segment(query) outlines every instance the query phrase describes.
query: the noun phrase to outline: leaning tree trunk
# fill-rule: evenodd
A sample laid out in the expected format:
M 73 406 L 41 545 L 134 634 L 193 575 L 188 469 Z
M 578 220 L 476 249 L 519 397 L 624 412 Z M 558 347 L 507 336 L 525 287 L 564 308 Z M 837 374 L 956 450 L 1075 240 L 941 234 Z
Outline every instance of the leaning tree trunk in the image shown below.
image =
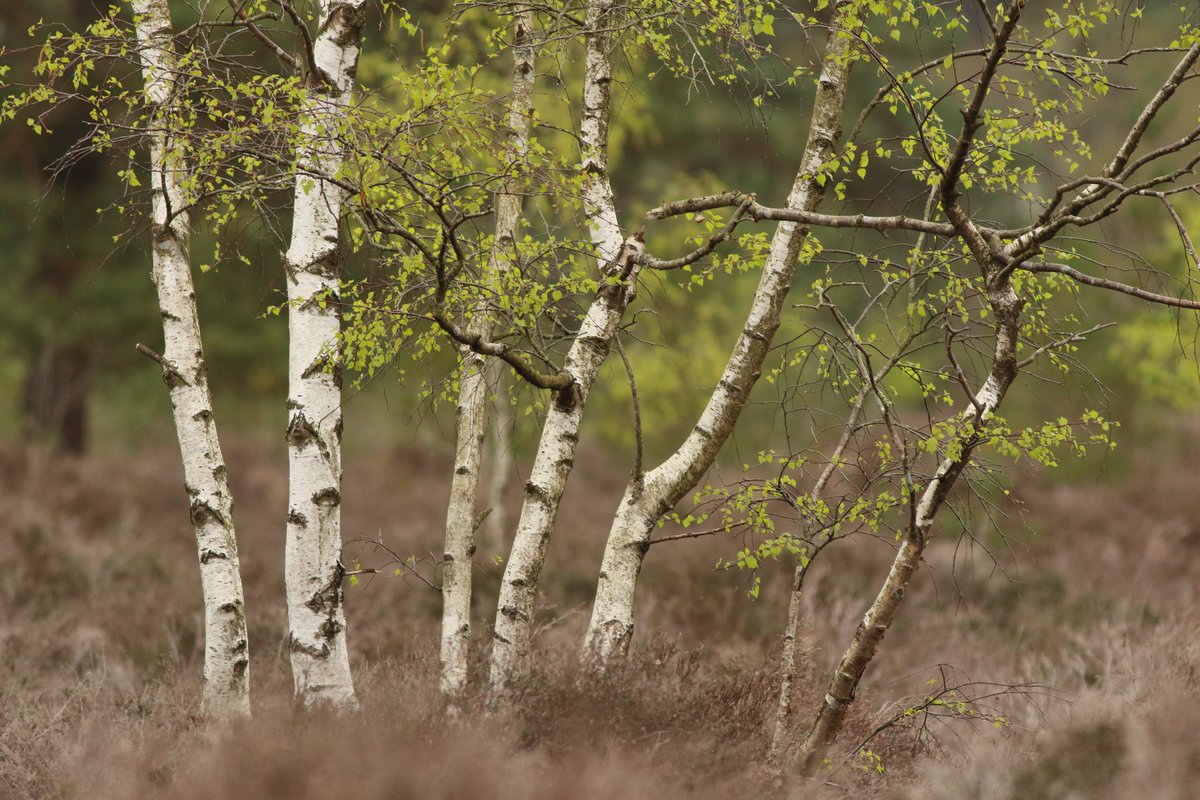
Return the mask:
M 141 348 L 159 362 L 170 393 L 199 558 L 205 610 L 204 712 L 216 717 L 245 716 L 250 713 L 248 643 L 237 548 L 232 517 L 233 505 L 212 408 L 190 267 L 189 230 L 185 193 L 181 185 L 189 170 L 186 160 L 168 138 L 169 125 L 155 125 L 151 139 L 153 275 L 163 322 L 164 348 L 161 356 Z M 176 89 L 173 32 L 166 0 L 134 0 L 134 12 L 146 98 L 155 119 L 168 119 Z
M 476 512 L 483 447 L 486 434 L 489 393 L 489 363 L 485 357 L 464 347 L 462 371 L 457 410 L 456 453 L 446 525 L 442 590 L 443 600 L 440 689 L 447 700 L 454 704 L 466 690 L 469 648 L 472 583 L 472 561 L 475 551 Z M 527 151 L 532 122 L 534 77 L 533 14 L 521 12 L 514 21 L 512 89 L 509 120 L 510 132 L 505 154 L 506 168 L 521 161 Z M 523 203 L 516 181 L 511 178 L 496 198 L 494 250 L 483 281 L 486 285 L 495 284 L 498 275 L 509 268 L 519 231 Z M 471 333 L 490 339 L 496 315 L 485 297 L 473 318 Z
M 339 333 L 339 276 L 342 257 L 338 238 L 344 190 L 320 176 L 336 176 L 345 158 L 340 138 L 352 94 L 361 39 L 365 0 L 321 0 L 321 28 L 312 48 L 316 72 L 310 75 L 297 152 L 297 169 L 291 242 L 286 257 L 289 316 L 289 423 L 286 431 L 289 450 L 289 497 L 285 557 L 291 659 L 296 694 L 308 705 L 329 703 L 340 708 L 357 704 L 348 659 L 342 584 L 344 569 L 340 561 L 341 444 L 342 426 L 340 355 L 336 347 Z
M 892 625 L 927 545 L 930 528 L 959 476 L 968 463 L 980 440 L 972 438 L 964 442 L 958 459 L 944 459 L 922 493 L 914 514 L 914 525 L 906 532 L 878 595 L 865 614 L 831 679 L 816 717 L 799 749 L 796 762 L 802 774 L 811 774 L 841 729 L 859 684 L 886 633 Z M 989 298 L 996 320 L 995 354 L 991 375 L 975 395 L 971 412 L 977 425 L 996 411 L 1016 376 L 1016 350 L 1022 304 L 1005 277 L 1002 284 L 989 291 Z
M 981 269 L 995 328 L 994 355 L 988 377 L 963 415 L 973 422 L 969 430 L 978 432 L 979 426 L 996 412 L 1019 372 L 1017 353 L 1023 304 L 1012 286 L 1013 255 L 1002 249 L 999 243 L 982 235 L 960 203 L 960 179 L 967 164 L 972 143 L 981 125 L 983 107 L 993 78 L 1019 21 L 1026 0 L 1011 0 L 1006 17 L 997 30 L 969 104 L 961 111 L 965 123 L 939 183 L 941 208 Z M 857 688 L 878 647 L 893 622 L 922 557 L 933 521 L 982 439 L 974 432 L 961 439 L 958 457 L 944 459 L 924 489 L 886 579 L 833 674 L 816 717 L 798 751 L 797 765 L 802 774 L 811 774 L 842 727 Z
M 659 519 L 679 502 L 710 468 L 732 431 L 765 362 L 797 265 L 799 252 L 808 230 L 793 222 L 782 222 L 776 230 L 748 318 L 724 371 L 698 423 L 675 453 L 645 476 L 635 476 L 627 488 L 610 530 L 597 585 L 597 593 L 584 645 L 584 659 L 601 670 L 615 658 L 626 655 L 632 635 L 636 584 L 652 533 Z M 832 24 L 802 163 L 788 200 L 788 208 L 813 212 L 823 199 L 823 184 L 816 179 L 820 168 L 828 159 L 840 135 L 854 35 L 841 29 L 842 4 Z
M 583 411 L 589 393 L 633 294 L 643 249 L 641 238 L 633 236 L 623 244 L 608 173 L 608 134 L 611 92 L 611 22 L 614 0 L 589 0 L 586 23 L 586 54 L 581 131 L 584 210 L 598 263 L 602 265 L 601 288 L 584 318 L 562 369 L 573 380 L 572 386 L 558 392 L 548 412 L 523 501 L 519 521 L 501 585 L 495 627 L 490 677 L 492 699 L 499 700 L 514 681 L 526 672 L 532 630 L 534 607 L 547 546 L 578 444 Z

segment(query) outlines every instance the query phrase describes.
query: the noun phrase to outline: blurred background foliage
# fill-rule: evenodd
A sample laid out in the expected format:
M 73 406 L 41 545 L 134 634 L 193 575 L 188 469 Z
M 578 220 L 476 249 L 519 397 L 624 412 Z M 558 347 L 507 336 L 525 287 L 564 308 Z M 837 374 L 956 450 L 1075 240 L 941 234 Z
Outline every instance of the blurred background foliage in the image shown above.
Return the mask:
M 72 453 L 94 446 L 131 446 L 168 433 L 168 410 L 156 370 L 135 352 L 133 343 L 159 341 L 142 214 L 113 210 L 125 190 L 113 164 L 100 157 L 84 158 L 52 178 L 55 162 L 83 130 L 68 106 L 58 110 L 42 137 L 21 125 L 0 126 L 0 315 L 0 436 L 49 438 Z M 650 52 L 627 48 L 616 76 L 612 168 L 622 223 L 635 229 L 643 213 L 663 200 L 729 189 L 755 192 L 762 203 L 783 204 L 801 150 L 811 94 L 811 76 L 787 86 L 785 64 L 811 64 L 812 46 L 794 27 L 777 31 L 778 62 L 763 61 L 766 78 L 725 83 L 673 77 Z M 693 274 L 647 274 L 633 313 L 627 347 L 639 383 L 649 460 L 669 452 L 692 425 L 719 374 L 748 307 L 758 276 L 752 262 L 695 282 Z M 280 301 L 282 244 L 266 225 L 249 220 L 222 234 L 221 251 L 229 257 L 197 275 L 199 306 L 219 418 L 226 429 L 272 432 L 283 427 L 286 322 L 265 312 Z M 1097 407 L 1129 426 L 1153 422 L 1159 410 L 1193 411 L 1200 401 L 1194 345 L 1198 327 L 1190 317 L 1094 291 L 1086 297 L 1089 318 L 1119 320 L 1119 325 L 1085 344 L 1079 360 L 1095 374 L 1072 373 L 1066 382 L 1032 383 L 1012 398 L 1009 415 L 1015 422 L 1040 420 L 1068 394 L 1072 407 Z M 448 14 L 446 3 L 427 0 L 405 4 L 419 28 L 412 36 L 375 9 L 359 74 L 367 88 L 377 88 L 454 28 L 456 36 L 446 56 L 451 63 L 486 63 L 474 80 L 489 88 L 502 86 L 508 70 L 508 53 L 488 36 L 494 21 L 478 14 Z M 401 363 L 348 392 L 349 430 L 361 426 L 374 441 L 449 440 L 453 410 L 422 399 L 419 383 L 439 381 L 454 365 L 450 352 L 419 363 Z M 1107 235 L 1165 272 L 1182 276 L 1191 268 L 1173 227 L 1149 203 L 1114 222 Z M 630 394 L 620 359 L 611 358 L 589 409 L 586 431 L 619 453 L 633 453 Z M 0 0 L 0 45 L 12 49 L 28 44 L 26 28 L 42 17 L 79 29 L 99 13 L 89 0 Z M 1138 112 L 1116 92 L 1104 113 L 1081 123 L 1097 160 L 1112 152 L 1121 124 Z M 745 415 L 733 448 L 762 449 L 781 433 L 778 401 Z M 568 48 L 539 63 L 539 84 L 578 86 L 580 66 Z M 860 209 L 886 194 L 896 175 L 873 169 L 849 187 L 847 202 Z M 1167 37 L 1178 24 L 1178 8 L 1155 2 L 1137 22 L 1147 39 Z M 847 106 L 856 115 L 881 83 L 873 69 L 864 65 L 855 73 Z M 1136 59 L 1120 78 L 1133 87 L 1153 83 L 1166 60 Z M 772 369 L 787 361 L 790 341 L 805 328 L 804 311 L 787 313 Z M 538 428 L 521 417 L 533 398 L 517 391 L 516 449 L 526 453 Z M 548 121 L 569 124 L 559 90 L 538 93 L 538 111 Z M 897 133 L 895 118 L 882 109 L 869 119 L 859 141 Z M 676 248 L 687 221 L 652 229 L 650 247 Z M 776 401 L 788 391 L 788 374 L 760 382 L 755 399 Z M 855 251 L 854 234 L 826 232 L 821 240 L 826 252 Z M 799 276 L 792 296 L 798 304 L 822 270 L 819 263 Z M 349 278 L 367 277 L 377 268 L 360 255 L 347 264 Z M 199 263 L 215 243 L 199 229 L 194 249 Z M 891 56 L 897 63 L 922 57 L 913 44 Z M 549 144 L 568 152 L 573 145 L 564 134 Z M 1171 114 L 1186 114 L 1195 102 L 1171 105 Z M 1079 303 L 1079 297 L 1064 292 L 1057 304 Z M 196 13 L 181 4 L 177 24 Z M 923 198 L 914 197 L 908 211 L 919 213 Z M 1193 218 L 1200 210 L 1180 205 Z

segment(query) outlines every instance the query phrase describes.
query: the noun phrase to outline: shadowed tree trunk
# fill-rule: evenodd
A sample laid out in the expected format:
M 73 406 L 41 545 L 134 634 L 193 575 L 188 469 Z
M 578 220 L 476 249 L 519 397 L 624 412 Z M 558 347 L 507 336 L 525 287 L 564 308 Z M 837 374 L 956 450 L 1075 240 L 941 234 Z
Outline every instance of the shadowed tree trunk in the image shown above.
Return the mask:
M 87 401 L 92 377 L 89 350 L 82 344 L 64 346 L 48 341 L 33 362 L 25 378 L 22 393 L 22 405 L 29 434 L 39 439 L 51 439 L 64 451 L 73 455 L 80 455 L 86 450 L 88 434 L 87 421 Z
M 482 539 L 486 553 L 504 553 L 508 523 L 508 516 L 505 506 L 505 499 L 514 469 L 513 440 L 514 419 L 508 393 L 510 382 L 500 362 L 492 361 L 491 378 L 489 382 L 496 397 L 490 443 L 490 474 L 488 484 L 487 506 L 491 510 L 484 522 Z

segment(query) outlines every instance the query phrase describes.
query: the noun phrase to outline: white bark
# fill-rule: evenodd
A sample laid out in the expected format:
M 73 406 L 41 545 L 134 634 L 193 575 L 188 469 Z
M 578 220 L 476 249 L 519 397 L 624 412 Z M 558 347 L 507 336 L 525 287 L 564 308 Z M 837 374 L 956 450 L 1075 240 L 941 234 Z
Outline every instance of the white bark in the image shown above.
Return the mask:
M 793 222 L 782 222 L 776 229 L 746 323 L 720 379 L 696 426 L 671 456 L 640 479 L 636 477 L 627 488 L 610 530 L 601 568 L 593 611 L 584 645 L 584 657 L 599 668 L 627 652 L 633 629 L 635 587 L 651 535 L 658 520 L 688 493 L 712 465 L 731 432 L 761 371 L 796 269 L 799 251 L 809 230 Z M 823 198 L 823 188 L 815 178 L 819 168 L 829 157 L 840 134 L 853 36 L 840 30 L 836 17 L 826 49 L 803 159 L 787 202 L 787 208 L 813 212 Z
M 186 197 L 181 184 L 189 169 L 186 159 L 169 141 L 164 126 L 157 126 L 151 140 L 153 273 L 164 330 L 164 347 L 160 363 L 170 393 L 199 558 L 205 613 L 204 712 L 217 717 L 246 716 L 250 713 L 248 644 L 243 594 L 232 514 L 233 505 L 211 403 L 190 266 L 189 221 L 185 208 Z M 176 54 L 173 43 L 173 30 L 166 0 L 134 0 L 134 12 L 146 97 L 156 116 L 169 115 L 175 89 Z
M 456 702 L 467 688 L 473 558 L 476 550 L 475 531 L 480 466 L 487 425 L 487 407 L 489 399 L 488 360 L 483 356 L 463 347 L 464 362 L 457 409 L 457 437 L 455 463 L 446 523 L 442 589 L 443 601 L 440 690 L 449 701 Z M 533 14 L 523 11 L 514 21 L 512 88 L 509 119 L 510 132 L 504 161 L 518 163 L 526 154 L 532 124 L 534 79 Z M 509 184 L 496 197 L 494 246 L 483 283 L 494 284 L 499 273 L 509 268 L 520 227 L 522 199 L 518 186 Z M 472 320 L 471 333 L 490 339 L 495 323 L 495 313 L 485 297 Z
M 344 194 L 340 188 L 314 176 L 338 174 L 344 155 L 337 138 L 351 99 L 361 41 L 364 0 L 321 1 L 321 26 L 313 48 L 313 61 L 321 74 L 310 75 L 298 154 L 291 243 L 286 256 L 289 311 L 289 505 L 285 557 L 291 657 L 296 694 L 308 705 L 326 703 L 341 707 L 356 705 L 348 658 L 342 588 L 344 570 L 340 562 L 341 442 L 342 423 L 340 366 L 336 349 L 339 330 L 338 300 L 340 263 L 339 224 Z
M 509 686 L 524 674 L 531 641 L 534 607 L 547 547 L 578 443 L 583 411 L 589 393 L 632 296 L 644 247 L 639 237 L 622 242 L 608 171 L 608 133 L 611 91 L 611 24 L 614 0 L 589 0 L 586 21 L 586 54 L 581 131 L 584 211 L 604 282 L 581 325 L 564 364 L 564 372 L 572 377 L 574 384 L 558 393 L 548 412 L 525 494 L 514 540 L 501 585 L 495 627 L 490 678 L 492 700 L 501 698 Z

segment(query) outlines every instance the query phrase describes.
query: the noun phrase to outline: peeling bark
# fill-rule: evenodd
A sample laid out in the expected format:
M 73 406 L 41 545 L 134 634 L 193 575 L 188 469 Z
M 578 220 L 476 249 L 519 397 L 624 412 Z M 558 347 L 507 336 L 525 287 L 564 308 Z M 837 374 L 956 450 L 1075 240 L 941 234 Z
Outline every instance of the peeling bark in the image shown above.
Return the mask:
M 296 693 L 308 705 L 356 706 L 348 658 L 342 590 L 340 513 L 341 455 L 341 377 L 335 350 L 340 327 L 338 307 L 340 261 L 339 226 L 344 190 L 315 176 L 338 174 L 344 158 L 339 136 L 353 90 L 362 31 L 364 0 L 321 1 L 321 27 L 313 45 L 313 60 L 318 72 L 310 75 L 297 152 L 297 169 L 291 242 L 286 256 L 289 309 L 289 420 L 287 431 L 289 458 L 289 503 L 285 555 L 292 666 Z
M 775 232 L 747 320 L 717 386 L 695 427 L 678 449 L 659 466 L 629 484 L 610 529 L 597 586 L 597 593 L 583 651 L 585 660 L 600 669 L 627 653 L 632 635 L 636 584 L 652 532 L 658 520 L 681 500 L 709 470 L 732 431 L 761 370 L 780 321 L 782 308 L 796 271 L 799 251 L 809 229 L 785 220 Z M 840 135 L 854 36 L 840 29 L 840 18 L 835 18 L 826 48 L 806 148 L 786 207 L 812 213 L 823 199 L 823 188 L 816 178 L 820 166 L 827 161 Z
M 163 126 L 150 136 L 152 184 L 152 268 L 163 322 L 164 350 L 158 359 L 169 391 L 182 460 L 191 521 L 195 532 L 205 608 L 204 712 L 215 717 L 248 716 L 250 712 L 248 639 L 233 517 L 233 507 L 211 402 L 190 265 L 190 229 L 182 183 L 190 168 L 179 150 L 171 145 Z M 156 115 L 168 115 L 174 98 L 176 58 L 169 10 L 165 0 L 134 0 L 134 12 L 146 98 Z

